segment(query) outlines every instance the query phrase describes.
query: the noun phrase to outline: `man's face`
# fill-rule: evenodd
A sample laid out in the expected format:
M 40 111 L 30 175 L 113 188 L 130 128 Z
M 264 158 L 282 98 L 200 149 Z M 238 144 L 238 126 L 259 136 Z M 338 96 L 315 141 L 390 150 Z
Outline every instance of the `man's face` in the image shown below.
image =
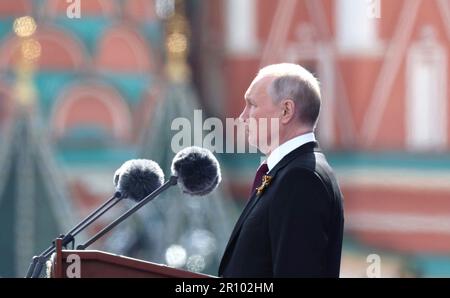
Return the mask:
M 258 78 L 253 81 L 245 94 L 245 107 L 239 118 L 245 123 L 248 139 L 250 145 L 257 147 L 265 154 L 270 149 L 263 145 L 267 144 L 271 145 L 271 119 L 280 117 L 281 108 L 278 105 L 274 104 L 272 99 L 268 93 L 268 87 L 274 78 L 272 77 L 261 77 L 263 78 Z M 264 121 L 266 125 L 262 124 Z

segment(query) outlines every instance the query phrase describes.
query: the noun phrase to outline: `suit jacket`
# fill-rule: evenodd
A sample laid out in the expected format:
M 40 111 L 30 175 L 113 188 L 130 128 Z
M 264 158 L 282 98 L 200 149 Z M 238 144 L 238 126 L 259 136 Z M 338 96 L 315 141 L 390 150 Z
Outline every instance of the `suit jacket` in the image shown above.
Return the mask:
M 230 277 L 339 277 L 344 220 L 343 211 L 343 197 L 331 168 L 316 142 L 310 142 L 294 150 L 284 157 L 268 174 L 272 179 L 269 185 L 259 197 L 254 190 L 251 197 L 237 222 L 231 235 L 220 264 L 219 276 Z

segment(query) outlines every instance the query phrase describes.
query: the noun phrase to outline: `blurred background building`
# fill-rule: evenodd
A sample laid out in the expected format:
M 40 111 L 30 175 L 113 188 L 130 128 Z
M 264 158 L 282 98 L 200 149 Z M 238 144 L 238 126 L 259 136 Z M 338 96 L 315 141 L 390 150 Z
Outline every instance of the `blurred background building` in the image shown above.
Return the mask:
M 346 228 L 341 275 L 365 277 L 375 254 L 381 261 L 381 276 L 450 276 L 450 204 L 449 105 L 450 1 L 446 0 L 155 0 L 84 0 L 68 2 L 55 0 L 6 0 L 0 2 L 0 250 L 0 276 L 22 276 L 32 255 L 45 248 L 51 240 L 104 201 L 113 193 L 112 174 L 125 160 L 139 157 L 150 158 L 159 162 L 167 175 L 171 157 L 170 140 L 174 133 L 170 125 L 175 117 L 193 118 L 195 108 L 202 109 L 203 117 L 237 118 L 243 107 L 243 94 L 259 68 L 271 63 L 292 62 L 302 64 L 321 80 L 323 104 L 317 135 L 337 173 L 345 199 Z M 185 199 L 175 192 L 147 207 L 95 247 L 195 271 L 214 274 L 232 227 L 245 201 L 260 158 L 258 154 L 225 154 L 217 154 L 222 164 L 224 181 L 218 192 L 206 200 Z M 105 217 L 83 236 L 83 240 L 118 215 L 119 209 Z M 76 12 L 75 2 L 80 2 L 80 19 L 70 14 Z

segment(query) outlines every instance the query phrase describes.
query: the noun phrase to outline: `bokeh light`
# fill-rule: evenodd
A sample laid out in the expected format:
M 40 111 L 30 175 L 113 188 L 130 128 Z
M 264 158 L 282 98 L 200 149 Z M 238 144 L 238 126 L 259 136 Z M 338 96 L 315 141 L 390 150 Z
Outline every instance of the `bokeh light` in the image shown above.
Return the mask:
M 182 246 L 173 244 L 175 245 L 168 246 L 170 247 L 167 249 L 165 254 L 166 262 L 168 265 L 176 268 L 180 268 L 184 266 L 186 263 L 187 254 L 185 249 Z
M 20 37 L 28 37 L 34 34 L 36 30 L 37 26 L 35 20 L 30 16 L 25 16 L 16 19 L 13 24 L 13 29 L 16 35 Z
M 206 265 L 205 259 L 203 256 L 199 255 L 193 255 L 188 258 L 186 266 L 189 271 L 198 272 L 200 272 L 204 270 Z
M 188 46 L 187 38 L 186 35 L 179 33 L 173 33 L 168 37 L 167 42 L 167 46 L 168 50 L 172 53 L 182 53 L 186 51 Z
M 21 52 L 23 56 L 26 60 L 35 60 L 40 57 L 41 53 L 41 47 L 40 43 L 36 40 L 31 38 L 26 40 L 22 42 L 21 47 Z

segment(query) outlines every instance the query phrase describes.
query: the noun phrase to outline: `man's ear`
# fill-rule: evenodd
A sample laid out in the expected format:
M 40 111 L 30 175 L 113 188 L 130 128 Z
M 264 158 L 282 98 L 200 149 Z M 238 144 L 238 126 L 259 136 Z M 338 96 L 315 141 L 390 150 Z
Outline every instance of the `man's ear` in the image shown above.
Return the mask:
M 289 99 L 286 99 L 281 102 L 281 115 L 280 117 L 281 123 L 286 124 L 290 122 L 295 115 L 295 103 L 293 100 Z

